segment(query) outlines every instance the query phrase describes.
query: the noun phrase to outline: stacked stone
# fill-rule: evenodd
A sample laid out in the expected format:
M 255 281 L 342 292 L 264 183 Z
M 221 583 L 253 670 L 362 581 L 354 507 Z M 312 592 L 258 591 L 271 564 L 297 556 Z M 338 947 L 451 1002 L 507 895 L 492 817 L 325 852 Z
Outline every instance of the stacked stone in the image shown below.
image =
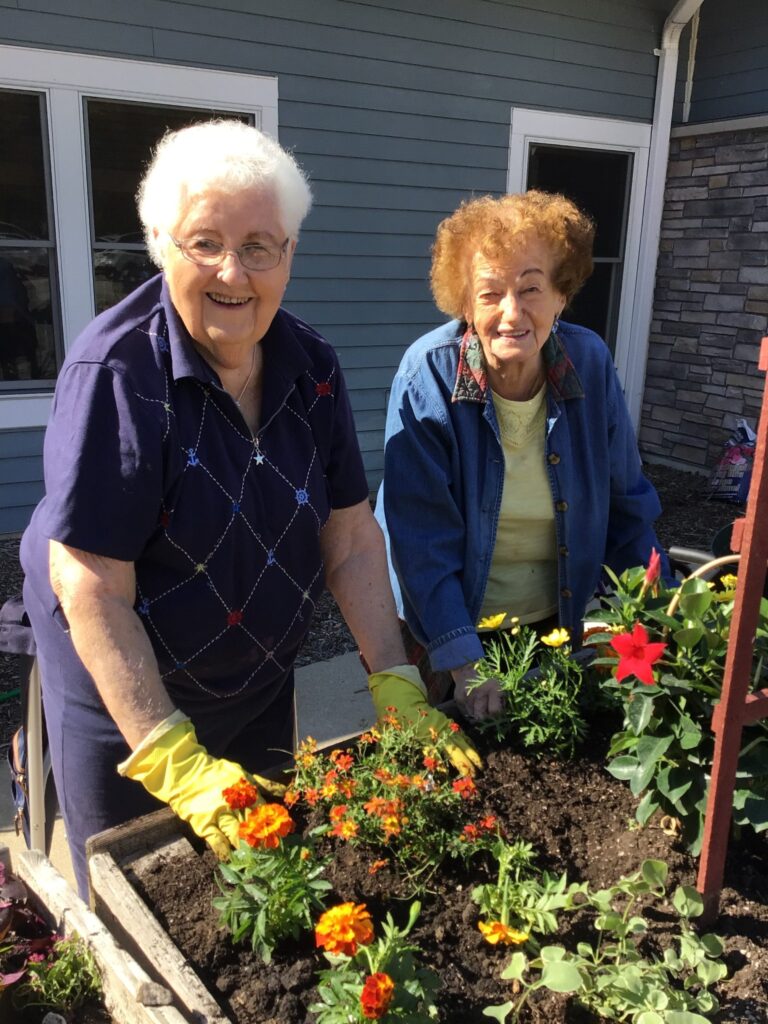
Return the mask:
M 768 125 L 716 133 L 676 134 L 671 143 L 640 435 L 641 451 L 653 458 L 707 471 L 713 467 L 737 419 L 744 416 L 754 429 L 759 414 L 764 378 L 756 369 L 761 337 L 768 332 Z

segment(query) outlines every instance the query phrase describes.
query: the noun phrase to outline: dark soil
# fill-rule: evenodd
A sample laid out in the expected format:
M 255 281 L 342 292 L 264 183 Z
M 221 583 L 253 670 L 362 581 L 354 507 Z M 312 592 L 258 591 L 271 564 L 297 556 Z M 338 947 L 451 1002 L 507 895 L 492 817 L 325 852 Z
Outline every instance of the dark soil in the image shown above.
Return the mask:
M 669 893 L 680 883 L 694 884 L 697 863 L 657 823 L 643 829 L 633 826 L 634 801 L 627 787 L 608 776 L 599 754 L 565 763 L 544 759 L 539 762 L 508 750 L 496 750 L 486 755 L 486 769 L 478 781 L 482 813 L 497 814 L 510 838 L 523 838 L 534 844 L 539 866 L 555 874 L 567 872 L 569 881 L 589 880 L 593 887 L 608 886 L 637 869 L 645 858 L 663 859 L 669 866 Z M 234 949 L 210 905 L 217 892 L 213 855 L 202 851 L 192 859 L 158 864 L 134 884 L 235 1024 L 310 1024 L 315 971 L 328 966 L 308 935 L 300 944 L 290 943 L 277 951 L 272 965 L 266 966 L 244 944 Z M 423 952 L 423 962 L 437 971 L 443 984 L 438 997 L 439 1020 L 447 1024 L 483 1024 L 482 1008 L 510 999 L 509 985 L 498 977 L 511 954 L 486 944 L 477 929 L 477 911 L 469 896 L 472 884 L 488 880 L 488 866 L 476 865 L 471 872 L 450 861 L 433 880 L 430 892 L 422 895 L 422 912 L 413 934 Z M 713 930 L 725 939 L 729 978 L 717 988 L 722 1007 L 716 1021 L 749 1024 L 768 1022 L 768 860 L 768 842 L 752 834 L 731 848 L 720 918 Z M 387 909 L 404 922 L 411 895 L 395 870 L 385 869 L 372 877 L 367 869 L 377 853 L 342 845 L 329 872 L 335 890 L 328 901 L 365 902 L 378 922 Z M 595 1020 L 566 997 L 547 994 L 524 1010 L 524 1024 L 594 1024 Z M 656 948 L 671 945 L 673 916 L 666 905 L 652 912 L 651 940 Z M 571 946 L 586 937 L 578 915 L 562 915 L 562 932 L 548 940 Z

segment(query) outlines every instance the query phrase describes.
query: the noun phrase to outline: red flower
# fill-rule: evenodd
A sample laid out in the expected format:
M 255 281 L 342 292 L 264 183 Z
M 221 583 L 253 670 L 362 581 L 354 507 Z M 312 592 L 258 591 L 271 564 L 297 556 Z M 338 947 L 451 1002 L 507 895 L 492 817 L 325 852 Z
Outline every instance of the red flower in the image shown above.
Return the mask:
M 653 546 L 651 553 L 646 573 L 644 579 L 645 586 L 650 586 L 654 584 L 659 580 L 661 571 L 661 562 L 660 555 Z
M 653 686 L 655 682 L 651 666 L 660 659 L 667 645 L 663 643 L 649 643 L 648 633 L 640 623 L 636 623 L 633 628 L 632 633 L 625 633 L 615 636 L 610 642 L 610 646 L 619 654 L 620 658 L 616 671 L 616 678 L 619 682 L 628 676 L 635 675 L 642 683 Z
M 367 977 L 360 998 L 363 1017 L 372 1020 L 378 1020 L 385 1016 L 393 997 L 395 985 L 391 977 L 384 972 L 378 972 Z
M 258 791 L 255 786 L 244 777 L 232 786 L 224 789 L 222 793 L 224 799 L 230 809 L 237 810 L 249 808 L 258 802 L 259 796 Z
M 472 779 L 466 776 L 453 781 L 452 786 L 453 790 L 461 795 L 462 799 L 470 799 L 476 794 L 476 787 Z

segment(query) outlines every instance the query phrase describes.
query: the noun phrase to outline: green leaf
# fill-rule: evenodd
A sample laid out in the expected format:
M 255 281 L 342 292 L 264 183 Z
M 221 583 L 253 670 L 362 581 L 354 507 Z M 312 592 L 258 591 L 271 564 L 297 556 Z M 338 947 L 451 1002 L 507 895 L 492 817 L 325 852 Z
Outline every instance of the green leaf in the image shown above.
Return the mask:
M 668 868 L 665 862 L 659 860 L 647 859 L 641 864 L 641 872 L 644 879 L 649 885 L 657 889 L 663 889 L 666 883 L 668 872 Z
M 636 757 L 626 755 L 614 759 L 607 767 L 608 772 L 617 779 L 624 781 L 629 781 L 640 773 L 640 765 Z
M 665 1024 L 664 1018 L 654 1011 L 644 1011 L 636 1018 L 636 1024 Z
M 660 806 L 653 790 L 649 790 L 644 796 L 637 807 L 635 816 L 640 825 L 645 825 L 653 814 Z
M 657 788 L 669 801 L 681 816 L 686 815 L 686 809 L 680 802 L 681 798 L 689 791 L 693 783 L 690 773 L 684 769 L 668 765 L 657 774 L 655 782 Z
M 560 946 L 544 946 L 540 952 L 540 958 L 544 964 L 562 962 L 566 956 L 566 950 Z
M 673 904 L 678 914 L 683 917 L 687 918 L 698 917 L 703 913 L 704 905 L 703 899 L 699 892 L 692 886 L 679 886 L 676 890 L 673 897 Z
M 503 1024 L 509 1014 L 514 1008 L 514 1002 L 507 1002 L 504 1004 L 486 1007 L 482 1011 L 483 1015 L 497 1020 L 499 1024 Z
M 528 962 L 526 956 L 521 952 L 517 952 L 512 955 L 510 961 L 501 973 L 502 980 L 516 980 L 521 981 L 528 966 Z
M 700 624 L 685 626 L 675 631 L 674 635 L 674 639 L 677 645 L 689 651 L 696 646 L 705 634 L 704 627 Z
M 637 756 L 640 762 L 644 765 L 657 762 L 663 755 L 669 747 L 673 740 L 673 736 L 645 736 L 640 739 L 637 748 Z
M 637 695 L 627 708 L 627 719 L 630 726 L 635 735 L 640 735 L 646 728 L 651 718 L 654 707 L 654 702 L 652 698 Z
M 572 963 L 565 961 L 545 963 L 542 973 L 541 983 L 552 991 L 562 993 L 574 992 L 584 987 L 583 979 L 577 967 Z
M 713 597 L 712 593 L 704 580 L 698 578 L 684 582 L 680 589 L 681 598 L 679 605 L 680 612 L 685 619 L 699 619 L 709 608 L 713 602 Z
M 711 933 L 708 933 L 700 937 L 700 942 L 703 947 L 709 956 L 718 957 L 722 955 L 724 950 L 724 945 L 722 940 L 717 936 Z
M 699 963 L 696 967 L 696 974 L 703 985 L 707 987 L 713 985 L 727 976 L 728 970 L 725 964 L 719 961 L 706 960 Z
M 688 1011 L 676 1011 L 672 1010 L 665 1013 L 665 1024 L 711 1024 L 711 1021 L 699 1014 Z
M 738 825 L 746 824 L 751 826 L 759 833 L 768 829 L 768 799 L 753 794 L 747 790 L 738 790 L 734 796 L 734 820 Z

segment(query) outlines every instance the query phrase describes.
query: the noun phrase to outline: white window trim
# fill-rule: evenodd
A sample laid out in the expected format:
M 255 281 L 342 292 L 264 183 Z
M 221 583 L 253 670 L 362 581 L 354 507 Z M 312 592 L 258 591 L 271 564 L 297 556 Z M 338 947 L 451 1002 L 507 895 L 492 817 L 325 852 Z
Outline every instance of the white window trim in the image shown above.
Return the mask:
M 278 78 L 67 52 L 0 45 L 0 88 L 34 91 L 45 95 L 51 159 L 53 207 L 64 345 L 66 350 L 94 315 L 94 304 L 83 106 L 84 97 L 177 106 L 211 106 L 254 115 L 255 125 L 277 139 L 278 131 Z M 0 429 L 25 428 L 45 426 L 53 396 L 49 393 L 4 394 L 0 398 Z
M 642 387 L 642 380 L 637 379 L 644 374 L 647 341 L 636 337 L 635 292 L 638 273 L 644 202 L 652 125 L 633 122 L 513 107 L 511 114 L 509 165 L 507 187 L 509 192 L 524 192 L 528 169 L 528 156 L 531 143 L 577 145 L 581 148 L 594 148 L 632 153 L 634 157 L 630 193 L 625 254 L 615 354 L 616 367 L 624 392 L 629 394 Z

